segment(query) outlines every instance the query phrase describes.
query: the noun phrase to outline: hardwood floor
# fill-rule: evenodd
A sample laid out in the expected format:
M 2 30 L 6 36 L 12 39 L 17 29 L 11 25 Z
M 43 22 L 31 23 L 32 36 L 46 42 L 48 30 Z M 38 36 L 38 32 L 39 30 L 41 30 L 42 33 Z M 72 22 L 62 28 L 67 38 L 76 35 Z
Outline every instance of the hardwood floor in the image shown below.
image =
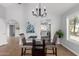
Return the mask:
M 57 48 L 57 56 L 76 56 L 76 55 L 61 45 L 58 45 Z M 46 55 L 49 56 L 53 56 L 51 55 Z M 51 51 L 47 51 L 50 52 L 51 54 Z
M 21 52 L 21 49 L 17 50 L 13 50 L 10 54 L 8 50 L 7 52 L 7 46 L 5 44 L 4 46 L 0 46 L 0 56 L 20 56 Z M 59 56 L 77 56 L 71 52 L 67 49 L 61 45 L 57 45 L 58 50 L 56 51 L 58 51 L 57 54 Z M 47 54 L 47 56 L 54 56 L 51 54 Z M 28 50 L 27 53 L 31 53 L 31 50 Z M 50 50 L 46 52 L 52 53 L 51 52 L 52 50 Z M 28 54 L 27 54 L 27 56 L 32 56 Z M 19 52 L 20 53 L 17 52 L 18 50 Z

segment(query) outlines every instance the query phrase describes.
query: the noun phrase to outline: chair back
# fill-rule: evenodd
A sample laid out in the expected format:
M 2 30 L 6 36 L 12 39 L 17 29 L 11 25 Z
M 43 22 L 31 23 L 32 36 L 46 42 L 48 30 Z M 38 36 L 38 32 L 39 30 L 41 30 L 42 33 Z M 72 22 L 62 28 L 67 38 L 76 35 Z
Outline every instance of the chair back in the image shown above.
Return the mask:
M 33 48 L 35 48 L 36 41 L 34 39 L 32 43 Z
M 53 44 L 56 45 L 57 41 L 57 35 L 56 32 L 53 38 Z
M 22 41 L 23 45 L 26 45 L 26 39 L 24 38 L 22 38 Z
M 45 50 L 45 40 L 43 40 L 43 50 Z

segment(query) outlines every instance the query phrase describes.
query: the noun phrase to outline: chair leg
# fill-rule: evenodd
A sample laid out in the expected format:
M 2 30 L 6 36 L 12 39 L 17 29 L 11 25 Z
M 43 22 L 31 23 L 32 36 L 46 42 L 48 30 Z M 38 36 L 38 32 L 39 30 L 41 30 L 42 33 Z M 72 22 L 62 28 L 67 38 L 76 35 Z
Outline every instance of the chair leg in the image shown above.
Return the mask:
M 47 54 L 47 49 L 46 47 L 45 54 L 46 56 Z
M 55 54 L 57 57 L 57 48 L 55 48 Z
M 57 48 L 55 46 L 54 51 L 54 55 L 58 56 L 57 55 Z
M 26 55 L 26 47 L 24 50 L 24 55 Z
M 53 49 L 52 47 L 53 55 L 55 55 L 57 56 L 57 48 L 55 46 Z
M 53 53 L 54 55 L 54 48 L 52 48 Z
M 21 56 L 23 56 L 23 48 L 21 48 Z

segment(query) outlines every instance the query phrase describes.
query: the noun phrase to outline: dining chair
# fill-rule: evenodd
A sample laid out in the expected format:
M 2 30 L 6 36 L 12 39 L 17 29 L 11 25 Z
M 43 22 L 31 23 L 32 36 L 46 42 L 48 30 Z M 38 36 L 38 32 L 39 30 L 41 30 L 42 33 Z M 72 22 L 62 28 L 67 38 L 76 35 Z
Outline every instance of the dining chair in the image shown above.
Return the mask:
M 22 51 L 21 55 L 32 55 L 31 51 L 32 49 L 32 42 L 30 43 L 26 42 L 26 39 L 24 37 L 22 40 L 23 45 L 22 48 L 21 52 Z M 31 53 L 28 52 L 29 50 L 30 52 Z
M 57 56 L 57 43 L 56 45 L 57 41 L 57 37 L 58 37 L 56 33 L 55 33 L 53 38 L 53 42 L 46 44 L 46 51 L 51 50 L 52 50 L 52 53 L 45 52 L 48 54 L 52 54 Z
M 30 53 L 26 53 L 28 52 L 26 51 L 31 49 L 30 45 L 31 47 L 31 44 L 26 42 L 26 37 L 25 39 L 24 34 L 20 34 L 21 38 L 22 37 L 21 41 L 22 40 L 21 52 L 21 56 L 25 55 L 29 55 L 27 54 L 32 55 Z

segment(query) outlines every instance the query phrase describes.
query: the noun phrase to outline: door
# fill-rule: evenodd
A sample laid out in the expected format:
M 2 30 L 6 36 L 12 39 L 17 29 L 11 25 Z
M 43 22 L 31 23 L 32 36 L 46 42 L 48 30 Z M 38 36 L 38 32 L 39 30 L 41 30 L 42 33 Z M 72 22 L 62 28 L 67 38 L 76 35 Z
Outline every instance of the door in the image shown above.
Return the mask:
M 9 36 L 15 36 L 15 25 L 10 25 L 9 27 L 10 31 L 9 32 Z

